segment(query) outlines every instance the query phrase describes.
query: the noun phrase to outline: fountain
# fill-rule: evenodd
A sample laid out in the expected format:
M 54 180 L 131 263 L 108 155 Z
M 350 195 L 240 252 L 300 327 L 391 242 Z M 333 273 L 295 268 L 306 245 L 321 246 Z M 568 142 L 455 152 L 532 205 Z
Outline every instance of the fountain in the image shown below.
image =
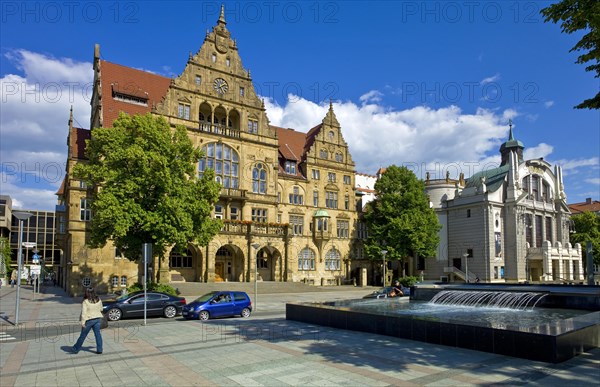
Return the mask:
M 600 288 L 591 286 L 580 287 L 540 286 L 531 287 L 487 285 L 443 286 L 420 286 L 413 287 L 411 299 L 351 300 L 333 302 L 286 305 L 286 319 L 344 329 L 355 330 L 444 345 L 464 348 L 553 363 L 562 362 L 592 348 L 600 347 Z

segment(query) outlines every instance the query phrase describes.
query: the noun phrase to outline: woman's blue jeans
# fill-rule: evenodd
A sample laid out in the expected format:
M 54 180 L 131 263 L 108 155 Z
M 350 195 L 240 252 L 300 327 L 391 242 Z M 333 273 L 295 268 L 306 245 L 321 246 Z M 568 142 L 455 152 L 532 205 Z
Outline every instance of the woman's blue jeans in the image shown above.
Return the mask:
M 97 318 L 86 321 L 85 325 L 82 329 L 81 333 L 77 341 L 73 347 L 74 352 L 78 352 L 81 348 L 89 332 L 93 329 L 95 337 L 96 343 L 96 349 L 99 354 L 103 351 L 103 343 L 101 334 L 100 330 L 101 322 L 101 318 Z

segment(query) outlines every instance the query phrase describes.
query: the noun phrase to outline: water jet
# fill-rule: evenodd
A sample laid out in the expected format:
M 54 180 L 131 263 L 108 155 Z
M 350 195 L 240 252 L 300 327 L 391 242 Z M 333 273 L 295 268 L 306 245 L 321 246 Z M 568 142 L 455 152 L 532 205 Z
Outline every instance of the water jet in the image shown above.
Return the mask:
M 337 328 L 367 332 L 431 343 L 470 349 L 546 362 L 558 363 L 569 359 L 587 350 L 600 347 L 600 286 L 545 286 L 472 284 L 474 285 L 419 285 L 412 288 L 410 300 L 387 299 L 373 300 L 351 300 L 317 303 L 287 303 L 286 308 L 286 319 Z

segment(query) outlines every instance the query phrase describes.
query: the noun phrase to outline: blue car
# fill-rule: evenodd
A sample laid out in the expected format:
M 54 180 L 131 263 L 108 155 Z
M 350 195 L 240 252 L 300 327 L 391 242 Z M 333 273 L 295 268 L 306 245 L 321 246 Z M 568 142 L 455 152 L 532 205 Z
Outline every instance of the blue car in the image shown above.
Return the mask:
M 250 316 L 252 309 L 252 303 L 247 293 L 238 291 L 213 291 L 202 296 L 187 305 L 183 306 L 182 311 L 182 316 L 187 319 L 197 319 L 205 321 L 211 318 L 239 316 L 246 318 Z

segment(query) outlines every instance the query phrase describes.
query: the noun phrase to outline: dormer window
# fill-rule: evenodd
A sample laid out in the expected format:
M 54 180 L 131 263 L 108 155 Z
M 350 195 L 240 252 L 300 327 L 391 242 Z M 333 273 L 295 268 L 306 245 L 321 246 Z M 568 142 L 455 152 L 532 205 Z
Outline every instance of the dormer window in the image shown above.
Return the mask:
M 124 93 L 114 92 L 113 90 L 113 98 L 118 101 L 126 102 L 132 104 L 144 106 L 148 106 L 148 98 L 130 95 Z
M 288 174 L 296 175 L 296 162 L 294 161 L 286 161 L 285 164 L 285 172 Z

